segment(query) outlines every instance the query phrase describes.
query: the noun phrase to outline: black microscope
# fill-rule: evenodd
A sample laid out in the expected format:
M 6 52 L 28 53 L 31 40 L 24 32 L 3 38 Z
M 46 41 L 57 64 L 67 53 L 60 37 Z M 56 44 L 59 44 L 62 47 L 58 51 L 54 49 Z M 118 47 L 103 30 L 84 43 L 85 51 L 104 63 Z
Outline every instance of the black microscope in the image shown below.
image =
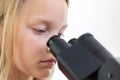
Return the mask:
M 85 33 L 77 39 L 74 38 L 69 41 L 68 43 L 63 39 L 56 35 L 51 37 L 48 42 L 47 44 L 51 51 L 58 61 L 58 65 L 60 69 L 66 76 L 69 80 L 120 80 L 120 64 L 116 60 L 112 54 L 111 54 L 95 39 L 93 35 L 89 33 Z

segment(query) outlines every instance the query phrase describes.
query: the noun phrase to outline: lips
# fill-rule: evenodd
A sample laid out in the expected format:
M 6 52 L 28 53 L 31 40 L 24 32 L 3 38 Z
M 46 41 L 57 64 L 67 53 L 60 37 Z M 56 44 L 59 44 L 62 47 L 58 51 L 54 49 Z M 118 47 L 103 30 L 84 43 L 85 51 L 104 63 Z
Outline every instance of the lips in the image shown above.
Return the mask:
M 39 62 L 47 66 L 48 67 L 53 67 L 56 62 L 56 59 L 50 58 L 52 59 L 47 59 L 43 61 L 41 61 Z

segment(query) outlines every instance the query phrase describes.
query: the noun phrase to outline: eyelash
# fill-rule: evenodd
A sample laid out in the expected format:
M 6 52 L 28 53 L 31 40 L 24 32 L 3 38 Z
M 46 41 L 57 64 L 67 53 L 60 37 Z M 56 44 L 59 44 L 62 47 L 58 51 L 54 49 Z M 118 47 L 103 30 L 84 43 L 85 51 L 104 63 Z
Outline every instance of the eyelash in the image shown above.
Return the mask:
M 36 32 L 35 33 L 39 34 L 43 34 L 46 33 L 46 30 L 42 29 L 38 29 L 34 28 L 32 29 Z M 60 37 L 64 37 L 64 34 L 62 33 L 58 33 L 59 38 Z
M 45 33 L 46 31 L 42 29 L 37 29 L 33 28 L 34 31 L 38 33 Z

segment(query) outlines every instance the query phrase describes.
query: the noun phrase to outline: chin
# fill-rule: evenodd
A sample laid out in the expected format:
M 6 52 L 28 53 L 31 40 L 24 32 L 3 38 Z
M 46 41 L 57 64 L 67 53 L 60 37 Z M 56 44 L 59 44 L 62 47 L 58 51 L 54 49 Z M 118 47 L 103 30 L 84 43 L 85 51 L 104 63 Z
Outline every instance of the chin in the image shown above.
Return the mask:
M 49 80 L 50 76 L 51 77 L 54 70 L 46 70 L 48 69 L 44 70 L 40 73 L 37 74 L 36 78 L 44 80 Z

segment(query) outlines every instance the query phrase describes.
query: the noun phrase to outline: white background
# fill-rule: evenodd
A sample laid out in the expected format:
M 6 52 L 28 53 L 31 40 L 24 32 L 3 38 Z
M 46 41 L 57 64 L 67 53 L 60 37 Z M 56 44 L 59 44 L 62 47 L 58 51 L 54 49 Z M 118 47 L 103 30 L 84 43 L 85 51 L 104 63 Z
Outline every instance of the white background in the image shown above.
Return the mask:
M 64 39 L 67 41 L 72 38 L 77 38 L 81 35 L 88 32 L 94 35 L 95 38 L 111 53 L 116 57 L 120 57 L 120 0 L 70 0 L 70 4 L 68 16 L 68 27 L 66 31 L 65 30 Z M 55 71 L 54 75 L 53 75 L 51 80 L 67 80 L 63 74 L 56 68 Z

